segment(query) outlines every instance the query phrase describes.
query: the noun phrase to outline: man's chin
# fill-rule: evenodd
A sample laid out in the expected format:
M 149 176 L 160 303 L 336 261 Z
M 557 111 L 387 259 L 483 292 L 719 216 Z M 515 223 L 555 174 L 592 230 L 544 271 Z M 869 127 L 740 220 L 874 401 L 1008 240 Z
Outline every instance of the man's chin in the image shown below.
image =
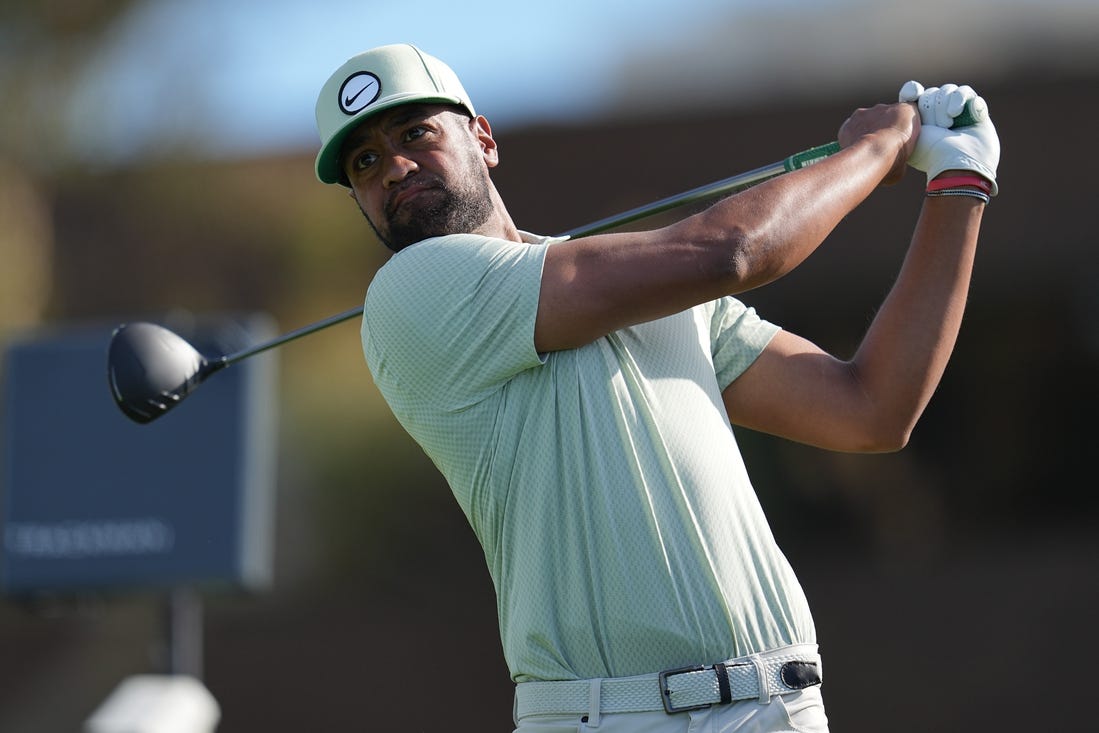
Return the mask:
M 384 240 L 391 249 L 399 250 L 421 241 L 435 237 L 447 235 L 451 232 L 412 226 L 406 227 L 392 227 Z

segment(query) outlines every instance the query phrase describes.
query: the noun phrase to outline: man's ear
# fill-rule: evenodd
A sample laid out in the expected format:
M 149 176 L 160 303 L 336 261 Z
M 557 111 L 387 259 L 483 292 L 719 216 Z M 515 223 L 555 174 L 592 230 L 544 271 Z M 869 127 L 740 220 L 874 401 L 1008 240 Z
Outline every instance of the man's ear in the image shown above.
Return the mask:
M 493 168 L 499 164 L 499 154 L 497 144 L 492 135 L 491 127 L 487 119 L 483 116 L 478 116 L 469 121 L 470 130 L 478 141 L 482 150 L 482 155 L 488 167 Z

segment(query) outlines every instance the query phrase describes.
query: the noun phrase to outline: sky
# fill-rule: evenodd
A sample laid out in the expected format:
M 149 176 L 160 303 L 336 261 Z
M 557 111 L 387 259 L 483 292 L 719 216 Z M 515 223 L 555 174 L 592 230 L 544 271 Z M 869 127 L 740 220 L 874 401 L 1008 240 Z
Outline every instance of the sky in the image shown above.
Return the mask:
M 548 3 L 523 0 L 480 0 L 473 4 L 442 0 L 337 0 L 293 1 L 151 0 L 140 5 L 116 26 L 84 72 L 72 111 L 73 127 L 86 137 L 77 146 L 109 157 L 135 155 L 165 136 L 200 135 L 207 150 L 244 153 L 315 144 L 314 109 L 316 95 L 327 76 L 353 54 L 385 43 L 410 42 L 443 59 L 457 71 L 479 111 L 488 114 L 497 130 L 533 120 L 571 119 L 598 109 L 623 58 L 699 31 L 714 17 L 727 15 L 734 8 L 797 6 L 800 0 L 560 0 Z
M 1063 33 L 1099 37 L 1099 4 L 1089 0 L 923 0 L 918 3 L 869 0 L 480 0 L 475 3 L 437 0 L 145 0 L 113 27 L 77 80 L 69 113 L 74 149 L 106 161 L 127 161 L 172 146 L 215 156 L 249 155 L 316 146 L 314 107 L 317 92 L 330 74 L 352 55 L 377 45 L 409 41 L 447 62 L 458 73 L 479 112 L 487 116 L 497 131 L 528 123 L 576 120 L 595 115 L 626 94 L 640 104 L 659 105 L 679 94 L 744 95 L 761 84 L 776 84 L 780 65 L 785 64 L 788 93 L 808 93 L 819 78 L 868 77 L 877 71 L 896 76 L 888 64 L 903 54 L 922 63 L 955 52 L 965 61 L 953 67 L 979 72 L 1018 46 L 1017 40 L 1043 33 L 1057 41 Z M 997 35 L 1009 25 L 1011 35 Z

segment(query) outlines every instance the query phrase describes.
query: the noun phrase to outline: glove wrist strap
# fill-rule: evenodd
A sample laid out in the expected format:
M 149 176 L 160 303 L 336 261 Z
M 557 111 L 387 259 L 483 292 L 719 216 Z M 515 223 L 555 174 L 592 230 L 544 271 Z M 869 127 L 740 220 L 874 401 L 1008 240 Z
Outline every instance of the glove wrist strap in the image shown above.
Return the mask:
M 974 187 L 988 195 L 992 195 L 992 186 L 987 180 L 980 176 L 976 175 L 961 175 L 957 176 L 946 176 L 937 178 L 929 182 L 926 189 L 928 193 L 964 187 Z

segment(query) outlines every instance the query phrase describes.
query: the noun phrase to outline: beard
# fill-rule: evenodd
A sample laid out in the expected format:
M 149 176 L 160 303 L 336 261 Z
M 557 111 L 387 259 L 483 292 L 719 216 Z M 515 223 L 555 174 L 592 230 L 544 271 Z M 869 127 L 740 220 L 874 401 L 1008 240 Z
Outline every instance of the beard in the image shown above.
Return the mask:
M 493 211 L 490 185 L 487 175 L 475 164 L 481 162 L 479 158 L 469 161 L 462 174 L 450 183 L 437 177 L 428 178 L 429 188 L 398 208 L 388 202 L 384 209 L 384 222 L 376 223 L 367 218 L 378 237 L 388 248 L 396 252 L 425 239 L 450 234 L 474 232 L 489 219 Z M 424 178 L 417 177 L 416 185 L 424 185 Z

